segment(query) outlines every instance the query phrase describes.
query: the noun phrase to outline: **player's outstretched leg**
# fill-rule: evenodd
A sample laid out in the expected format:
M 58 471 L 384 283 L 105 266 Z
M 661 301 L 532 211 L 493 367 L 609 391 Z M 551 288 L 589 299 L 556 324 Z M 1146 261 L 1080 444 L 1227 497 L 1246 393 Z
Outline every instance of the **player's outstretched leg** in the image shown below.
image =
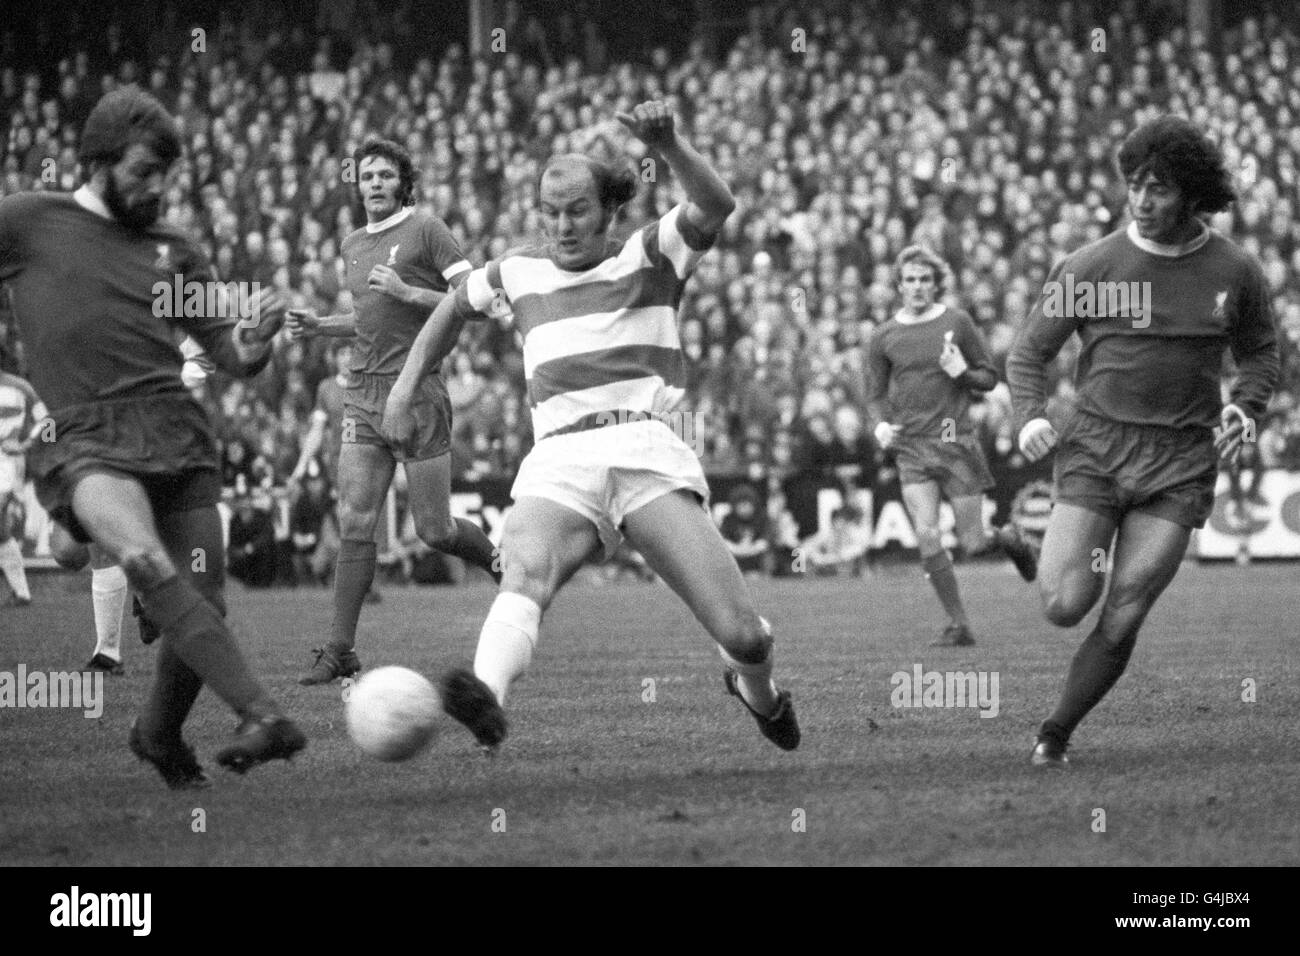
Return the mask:
M 316 649 L 314 663 L 298 681 L 304 686 L 327 684 L 338 678 L 351 676 L 361 670 L 361 663 L 354 649 L 360 611 L 374 581 L 377 553 L 375 531 L 395 468 L 395 460 L 385 445 L 344 442 L 338 460 L 340 547 L 335 570 L 333 600 L 333 615 L 330 640 L 324 647 Z
M 910 516 L 917 539 L 923 570 L 950 621 L 939 638 L 931 646 L 969 646 L 975 643 L 964 606 L 961 599 L 951 555 L 942 545 L 939 524 L 940 491 L 937 482 L 907 483 L 902 487 L 902 496 Z
M 92 578 L 92 602 L 97 645 L 86 669 L 100 670 L 113 675 L 122 675 L 126 671 L 122 663 L 121 640 L 122 621 L 128 587 L 124 572 L 99 547 L 91 547 Z
M 692 492 L 682 489 L 661 496 L 627 514 L 624 528 L 631 544 L 641 552 L 649 565 L 685 602 L 717 643 L 727 668 L 723 678 L 728 692 L 738 697 L 753 716 L 764 736 L 784 750 L 797 749 L 802 737 L 789 691 L 778 690 L 773 680 L 773 641 L 769 624 L 759 616 L 739 568 L 713 522 Z
M 536 644 L 542 616 L 554 595 L 600 543 L 594 523 L 577 512 L 551 500 L 521 495 L 509 514 L 503 540 L 503 583 L 480 633 L 472 672 L 460 668 L 447 674 L 441 683 L 445 712 L 469 728 L 482 748 L 491 751 L 505 739 L 507 728 L 504 706 L 511 684 L 527 670 Z
M 240 771 L 268 759 L 288 756 L 305 746 L 305 739 L 253 677 L 222 618 L 223 605 L 215 607 L 195 584 L 212 593 L 219 593 L 225 566 L 220 519 L 214 506 L 165 515 L 158 528 L 145 490 L 135 479 L 108 473 L 93 473 L 80 478 L 72 494 L 77 518 L 90 534 L 121 566 L 165 639 L 152 695 L 132 734 L 132 750 L 155 764 L 169 784 L 174 786 L 167 764 L 182 753 L 181 725 L 202 684 L 207 683 L 242 719 L 234 742 L 217 756 L 220 762 Z M 190 580 L 203 567 L 204 578 Z
M 405 465 L 416 532 L 423 542 L 432 548 L 461 559 L 485 571 L 499 584 L 502 578 L 499 557 L 490 540 L 477 523 L 464 518 L 452 518 L 450 514 L 450 452 L 437 457 L 418 461 L 408 461 Z
M 1111 584 L 1098 622 L 1073 659 L 1060 702 L 1051 716 L 1042 724 L 1033 756 L 1035 765 L 1059 766 L 1068 761 L 1064 753 L 1074 729 L 1119 679 L 1129 660 L 1142 622 L 1160 594 L 1174 578 L 1187 547 L 1190 529 L 1167 519 L 1133 511 L 1124 517 L 1117 538 Z

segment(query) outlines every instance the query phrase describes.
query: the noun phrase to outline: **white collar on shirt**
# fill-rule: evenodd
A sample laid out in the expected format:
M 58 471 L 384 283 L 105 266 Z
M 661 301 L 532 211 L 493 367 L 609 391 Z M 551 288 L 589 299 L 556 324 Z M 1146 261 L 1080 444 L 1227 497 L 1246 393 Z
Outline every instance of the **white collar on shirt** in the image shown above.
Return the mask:
M 1196 237 L 1181 245 L 1171 245 L 1158 243 L 1145 238 L 1139 234 L 1136 222 L 1130 222 L 1126 230 L 1127 237 L 1140 249 L 1153 255 L 1171 258 L 1183 256 L 1195 251 L 1200 248 L 1208 241 L 1211 231 L 1209 227 L 1203 225 L 1201 231 Z
M 365 227 L 368 234 L 376 234 L 399 224 L 411 215 L 414 211 L 414 207 L 403 207 L 391 216 L 377 223 L 368 223 Z
M 81 206 L 91 212 L 105 219 L 114 219 L 113 215 L 100 197 L 90 189 L 89 184 L 83 184 L 73 194 L 74 200 Z
M 902 324 L 920 324 L 935 319 L 943 312 L 946 307 L 943 303 L 936 303 L 919 315 L 914 315 L 906 309 L 899 309 L 894 318 Z

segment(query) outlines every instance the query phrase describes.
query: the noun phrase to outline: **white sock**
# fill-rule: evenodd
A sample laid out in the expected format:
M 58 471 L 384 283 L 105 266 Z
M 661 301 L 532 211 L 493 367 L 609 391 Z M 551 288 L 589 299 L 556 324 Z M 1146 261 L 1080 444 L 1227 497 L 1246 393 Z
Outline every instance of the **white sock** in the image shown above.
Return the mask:
M 474 673 L 491 688 L 499 703 L 504 705 L 510 684 L 525 672 L 529 665 L 537 640 L 542 612 L 538 604 L 523 595 L 509 592 L 502 592 L 496 597 L 481 631 L 474 662 Z
M 121 639 L 122 623 L 128 588 L 128 582 L 121 566 L 113 565 L 105 568 L 92 570 L 92 599 L 97 640 L 95 654 L 102 653 L 116 661 L 121 661 Z
M 727 666 L 737 675 L 736 685 L 742 697 L 753 710 L 761 714 L 772 716 L 778 705 L 778 692 L 772 679 L 774 651 L 770 650 L 765 660 L 757 663 L 748 663 L 738 661 L 719 645 L 719 652 Z M 771 635 L 770 623 L 760 617 L 760 621 L 765 633 Z
M 24 601 L 30 600 L 31 596 L 26 579 L 21 549 L 17 538 L 11 538 L 0 545 L 0 569 L 18 598 Z

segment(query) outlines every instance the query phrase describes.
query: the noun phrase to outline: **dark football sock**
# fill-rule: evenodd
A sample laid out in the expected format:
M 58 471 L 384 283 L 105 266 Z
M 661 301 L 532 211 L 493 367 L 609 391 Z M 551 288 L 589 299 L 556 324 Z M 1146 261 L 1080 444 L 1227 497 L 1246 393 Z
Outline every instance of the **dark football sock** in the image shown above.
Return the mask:
M 457 529 L 456 537 L 443 549 L 445 553 L 462 559 L 486 571 L 499 583 L 501 575 L 499 570 L 494 568 L 496 551 L 489 538 L 477 524 L 465 518 L 455 518 L 454 522 Z
M 1040 733 L 1063 743 L 1068 741 L 1075 728 L 1116 682 L 1125 669 L 1136 642 L 1136 634 L 1115 645 L 1106 639 L 1098 627 L 1091 632 L 1074 656 L 1067 677 L 1062 697 L 1054 713 L 1043 723 Z
M 219 612 L 183 577 L 176 575 L 142 594 L 142 603 L 147 615 L 158 628 L 174 654 L 241 717 L 259 717 L 279 712 L 274 702 L 253 676 Z M 168 713 L 174 717 L 175 711 L 169 703 L 151 714 L 151 725 L 156 728 L 167 726 Z M 188 693 L 191 682 L 168 674 L 167 681 L 175 680 L 184 693 Z M 194 699 L 182 696 L 175 703 L 176 710 L 182 708 L 187 711 Z M 160 678 L 164 676 L 160 659 Z
M 961 601 L 952 562 L 949 553 L 945 550 L 923 558 L 922 565 L 927 577 L 934 588 L 945 611 L 953 622 L 961 624 L 968 623 L 965 611 Z
M 341 543 L 335 574 L 334 591 L 334 613 L 330 646 L 337 651 L 351 650 L 355 645 L 357 624 L 362 605 L 374 579 L 377 547 L 373 540 L 361 541 L 344 539 Z
M 176 654 L 171 641 L 164 640 L 160 644 L 155 678 L 145 710 L 140 721 L 140 729 L 146 739 L 172 741 L 179 737 L 183 724 L 202 687 L 202 679 Z

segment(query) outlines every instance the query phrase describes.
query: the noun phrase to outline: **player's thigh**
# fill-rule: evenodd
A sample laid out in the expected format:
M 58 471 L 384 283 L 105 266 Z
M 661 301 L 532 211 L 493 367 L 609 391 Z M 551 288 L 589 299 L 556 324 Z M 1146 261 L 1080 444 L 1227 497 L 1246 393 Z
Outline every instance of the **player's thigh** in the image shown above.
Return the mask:
M 436 457 L 404 463 L 407 480 L 408 501 L 418 534 L 427 544 L 445 538 L 450 532 L 451 517 L 450 512 L 451 456 L 449 452 Z
M 985 531 L 983 512 L 984 496 L 979 494 L 962 494 L 949 499 L 953 511 L 956 534 L 968 550 L 972 545 L 980 543 L 984 537 Z
M 162 543 L 149 497 L 140 482 L 129 476 L 108 472 L 91 472 L 78 479 L 72 493 L 72 506 L 78 523 L 111 558 L 114 563 L 121 564 L 132 584 L 138 588 L 146 588 L 170 577 L 175 571 Z
M 903 501 L 918 536 L 923 539 L 922 544 L 932 547 L 937 546 L 940 516 L 941 492 L 938 482 L 932 481 L 904 483 L 901 490 Z
M 1110 590 L 1105 601 L 1108 608 L 1133 607 L 1141 614 L 1145 613 L 1176 575 L 1186 551 L 1190 537 L 1190 529 L 1166 518 L 1136 511 L 1126 514 L 1120 526 L 1116 542 Z
M 523 594 L 545 608 L 558 590 L 600 546 L 600 538 L 595 524 L 574 510 L 549 499 L 533 496 L 520 496 L 512 507 L 506 519 L 501 546 L 502 564 L 501 590 Z
M 1112 518 L 1081 506 L 1059 501 L 1053 507 L 1039 557 L 1038 576 L 1044 610 L 1053 622 L 1068 626 L 1082 618 L 1095 603 L 1105 583 L 1106 557 L 1116 530 L 1116 523 Z
M 343 443 L 340 450 L 338 466 L 338 485 L 339 507 L 343 538 L 358 536 L 367 540 L 372 534 L 395 470 L 395 460 L 387 447 L 357 442 Z
M 761 637 L 762 630 L 757 609 L 737 563 L 713 521 L 691 492 L 683 489 L 663 495 L 625 516 L 624 530 L 631 544 L 639 550 L 648 564 L 685 602 L 699 621 L 715 639 L 729 649 L 742 650 Z

